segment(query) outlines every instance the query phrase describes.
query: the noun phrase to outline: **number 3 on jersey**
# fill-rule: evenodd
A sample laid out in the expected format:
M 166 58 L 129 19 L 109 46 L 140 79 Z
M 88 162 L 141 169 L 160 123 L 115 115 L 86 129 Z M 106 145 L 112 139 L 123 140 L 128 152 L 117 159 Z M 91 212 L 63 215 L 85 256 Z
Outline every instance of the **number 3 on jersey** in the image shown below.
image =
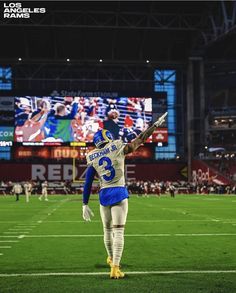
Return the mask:
M 106 181 L 111 181 L 115 176 L 115 169 L 113 168 L 111 159 L 108 157 L 102 157 L 99 161 L 99 163 L 98 161 L 99 166 L 104 166 L 104 169 L 110 171 L 110 175 L 109 176 L 107 175 L 103 175 L 102 178 Z

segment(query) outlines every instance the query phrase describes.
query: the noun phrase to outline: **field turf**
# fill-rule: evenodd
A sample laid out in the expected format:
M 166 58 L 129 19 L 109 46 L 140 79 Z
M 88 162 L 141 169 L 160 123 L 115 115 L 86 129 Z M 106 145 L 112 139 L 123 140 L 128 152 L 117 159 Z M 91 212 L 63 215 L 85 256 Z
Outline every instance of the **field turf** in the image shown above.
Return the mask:
M 27 204 L 23 195 L 17 203 L 13 196 L 0 196 L 0 293 L 60 293 L 89 292 L 122 292 L 193 293 L 197 292 L 206 293 L 236 293 L 236 196 L 217 196 L 177 195 L 175 199 L 165 195 L 160 198 L 153 196 L 139 198 L 131 195 L 129 202 L 129 213 L 126 228 L 125 247 L 122 260 L 122 269 L 126 274 L 126 278 L 119 280 L 109 280 L 109 269 L 106 264 L 106 255 L 103 243 L 102 227 L 99 214 L 99 204 L 96 196 L 93 196 L 90 205 L 96 215 L 91 222 L 85 223 L 81 218 L 81 196 L 49 196 L 49 202 L 39 201 L 36 196 L 32 196 Z

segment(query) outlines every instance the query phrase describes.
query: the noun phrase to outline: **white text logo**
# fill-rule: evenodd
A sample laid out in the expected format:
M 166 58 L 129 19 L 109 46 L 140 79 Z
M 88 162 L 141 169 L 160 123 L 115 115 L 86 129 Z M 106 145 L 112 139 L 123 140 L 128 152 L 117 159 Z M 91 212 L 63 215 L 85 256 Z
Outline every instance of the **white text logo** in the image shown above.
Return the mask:
M 33 8 L 23 7 L 22 4 L 23 3 L 17 2 L 14 3 L 12 2 L 8 3 L 4 3 L 4 8 L 3 10 L 4 18 L 30 18 L 31 16 L 31 14 L 42 14 L 46 12 L 46 8 Z

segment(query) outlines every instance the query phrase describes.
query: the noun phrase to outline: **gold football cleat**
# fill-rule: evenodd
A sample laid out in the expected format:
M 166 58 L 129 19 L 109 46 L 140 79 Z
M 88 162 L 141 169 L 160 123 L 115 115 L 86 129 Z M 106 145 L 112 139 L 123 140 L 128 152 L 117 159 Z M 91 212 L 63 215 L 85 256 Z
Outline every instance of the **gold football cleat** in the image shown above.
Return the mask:
M 111 267 L 110 278 L 115 279 L 124 278 L 125 274 L 121 271 L 119 266 L 115 266 L 115 265 Z

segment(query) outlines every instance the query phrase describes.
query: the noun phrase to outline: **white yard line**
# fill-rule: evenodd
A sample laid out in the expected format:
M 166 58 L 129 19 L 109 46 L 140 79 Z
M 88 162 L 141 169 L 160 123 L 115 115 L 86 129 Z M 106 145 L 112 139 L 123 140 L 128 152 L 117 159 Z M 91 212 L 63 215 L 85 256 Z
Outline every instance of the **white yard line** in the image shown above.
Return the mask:
M 127 220 L 128 223 L 148 223 L 165 222 L 178 222 L 176 221 L 185 222 L 218 222 L 221 220 L 215 219 L 207 219 L 201 220 L 195 219 L 197 220 L 174 219 L 162 219 L 158 220 Z M 66 221 L 60 220 L 56 221 L 58 220 L 53 221 L 53 220 L 51 221 L 44 221 L 44 223 L 85 223 L 85 221 L 83 220 Z M 92 223 L 99 223 L 102 221 L 98 220 L 92 220 L 91 224 Z
M 204 198 L 201 200 L 210 201 L 220 201 L 222 199 L 210 198 Z
M 191 234 L 174 234 L 174 236 L 236 236 L 236 233 L 193 233 Z
M 19 234 L 19 232 L 15 232 L 11 231 L 13 232 L 9 231 L 11 232 L 7 231 L 4 231 L 3 234 Z
M 38 221 L 37 219 L 37 224 L 41 224 L 41 223 L 45 222 L 46 219 L 54 213 L 57 209 L 61 207 L 61 205 L 62 205 L 69 200 L 68 197 L 67 199 L 61 200 L 60 201 L 57 205 L 55 208 L 55 206 L 50 209 L 48 209 L 47 214 L 42 216 Z
M 221 222 L 225 223 L 227 222 L 222 222 L 226 220 L 212 219 L 161 219 L 157 220 L 129 220 L 126 222 L 131 223 L 148 223 L 165 222 Z M 60 220 L 43 220 L 45 221 L 40 220 L 35 224 L 44 222 L 45 223 L 85 223 L 85 221 L 83 220 L 70 220 L 66 221 Z M 28 228 L 34 228 L 37 226 L 32 226 L 28 225 L 30 226 L 20 226 L 19 228 L 23 229 Z M 99 223 L 102 221 L 100 220 L 92 220 L 91 224 L 92 223 Z M 6 221 L 5 223 L 7 223 Z
M 222 221 L 224 220 L 216 219 L 159 219 L 157 220 L 127 220 L 128 224 L 130 222 L 137 223 L 142 222 L 146 223 L 151 222 L 149 223 L 156 222 L 205 222 L 218 221 Z M 34 222 L 34 226 L 22 224 L 18 224 L 15 226 L 19 226 L 19 228 L 23 227 L 32 228 L 30 227 L 35 228 L 37 224 L 44 222 L 45 223 L 83 223 L 86 221 L 80 220 L 71 220 L 67 221 L 59 220 L 38 220 L 35 224 Z M 0 223 L 15 223 L 17 222 L 9 221 L 0 221 Z M 98 220 L 92 220 L 91 224 L 92 223 L 99 223 L 102 221 Z M 194 214 L 190 214 L 191 216 Z M 200 216 L 199 214 L 198 218 Z M 226 220 L 225 218 L 224 221 Z
M 175 234 L 171 234 L 166 233 L 162 234 L 126 234 L 125 237 L 202 237 L 207 236 L 205 237 L 218 236 L 236 236 L 236 233 L 197 233 L 181 234 L 183 233 Z M 42 235 L 25 235 L 23 234 L 18 236 L 18 238 L 66 238 L 90 238 L 103 237 L 103 234 L 64 234 L 60 235 L 56 234 L 46 235 L 48 234 Z
M 7 237 L 17 237 L 18 239 L 22 239 L 30 235 L 26 235 L 24 234 L 28 234 L 33 230 L 31 229 L 35 228 L 38 223 L 41 223 L 59 208 L 64 202 L 68 201 L 68 199 L 64 199 L 66 200 L 60 201 L 60 202 L 57 206 L 50 209 L 46 215 L 41 216 L 41 219 L 37 221 L 37 223 L 34 221 L 28 224 L 26 223 L 17 223 L 17 225 L 15 225 L 15 228 L 9 228 L 8 231 L 3 232 L 3 234 L 16 234 L 18 235 L 12 236 L 6 236 L 0 235 L 0 238 Z M 9 249 L 12 247 L 10 246 L 0 246 L 0 248 L 7 249 L 7 248 Z M 13 222 L 11 221 L 10 223 L 15 223 L 15 221 Z M 2 254 L 0 254 L 0 255 L 4 255 Z M 16 242 L 18 242 L 17 240 Z
M 22 234 L 26 234 L 30 232 L 28 231 L 14 231 L 16 232 L 11 231 L 2 232 L 5 234 L 20 234 L 18 233 Z
M 0 223 L 18 223 L 18 221 L 0 221 Z
M 16 243 L 20 241 L 17 240 L 0 240 L 0 243 Z
M 12 228 L 10 229 L 31 229 L 35 228 L 35 226 L 25 225 L 19 225 L 21 226 L 16 225 Z
M 36 227 L 37 226 L 33 226 L 27 225 L 29 226 L 23 225 L 25 226 L 16 226 L 15 230 L 16 229 L 32 229 Z
M 30 228 L 22 228 L 21 226 L 20 230 L 19 228 L 10 228 L 7 230 L 12 231 L 22 231 L 22 229 L 24 229 L 25 231 L 29 231 L 33 230 Z
M 36 227 L 34 226 L 38 224 L 36 223 L 32 224 L 19 224 L 15 225 L 18 226 L 23 227 L 21 226 L 26 227 Z
M 180 208 L 161 208 L 165 211 L 187 215 L 193 217 L 197 217 L 204 218 L 204 220 L 213 221 L 217 222 L 221 220 L 222 219 L 218 219 L 207 216 L 209 215 L 202 214 L 198 214 L 191 212 L 189 212 L 189 211 L 185 209 L 187 208 L 182 208 L 178 207 Z M 184 219 L 183 219 L 184 221 L 186 220 Z
M 0 235 L 0 238 L 18 238 L 18 235 Z
M 164 274 L 231 274 L 235 274 L 236 270 L 172 270 L 170 271 L 132 271 L 124 272 L 128 275 L 137 275 Z M 43 276 L 41 277 L 48 276 L 90 276 L 105 275 L 109 275 L 109 273 L 107 272 L 52 272 L 50 273 L 12 273 L 0 274 L 0 277 L 34 277 Z
M 236 224 L 236 221 L 234 220 L 230 221 L 222 221 L 223 224 Z

